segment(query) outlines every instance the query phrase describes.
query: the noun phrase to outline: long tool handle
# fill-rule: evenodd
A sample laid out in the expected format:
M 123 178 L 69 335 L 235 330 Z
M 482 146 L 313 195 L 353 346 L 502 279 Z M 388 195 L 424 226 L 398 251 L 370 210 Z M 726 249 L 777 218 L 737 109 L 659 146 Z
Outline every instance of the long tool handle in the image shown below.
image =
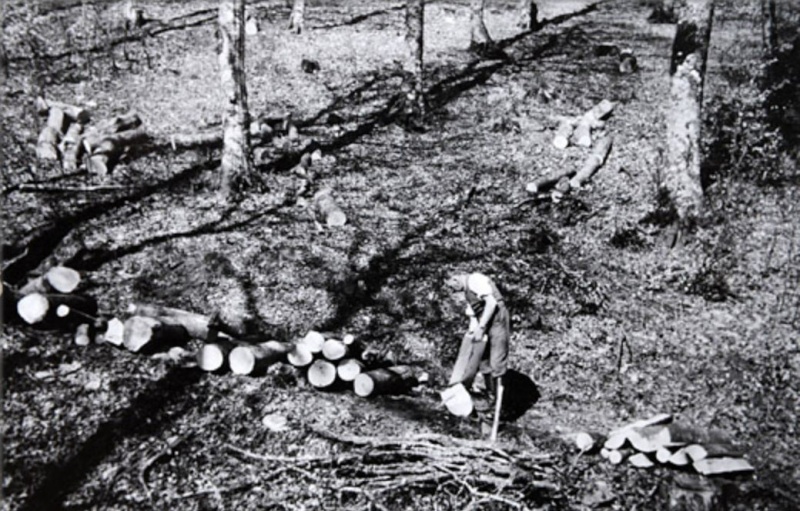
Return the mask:
M 492 429 L 491 434 L 491 442 L 494 443 L 497 438 L 499 427 L 500 415 L 502 406 L 502 402 L 504 387 L 501 379 L 498 379 L 497 384 L 497 397 L 495 405 L 495 411 Z

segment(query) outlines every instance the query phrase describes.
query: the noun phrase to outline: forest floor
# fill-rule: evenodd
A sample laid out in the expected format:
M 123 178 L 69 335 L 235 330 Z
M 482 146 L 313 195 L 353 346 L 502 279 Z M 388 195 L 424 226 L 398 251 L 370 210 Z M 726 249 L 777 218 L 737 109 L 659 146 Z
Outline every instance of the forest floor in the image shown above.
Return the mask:
M 149 133 L 160 136 L 218 128 L 223 100 L 218 82 L 214 2 L 141 1 L 150 20 L 147 36 L 121 44 L 120 2 L 42 2 L 38 13 L 19 1 L 6 7 L 3 36 L 11 71 L 2 88 L 4 258 L 26 261 L 32 274 L 60 261 L 84 273 L 83 290 L 98 299 L 102 314 L 123 318 L 130 302 L 152 302 L 204 313 L 244 311 L 275 338 L 292 340 L 312 329 L 351 334 L 387 359 L 425 369 L 432 379 L 407 395 L 362 399 L 345 390 L 320 392 L 281 368 L 259 378 L 205 373 L 161 357 L 130 353 L 105 345 L 76 346 L 71 333 L 45 332 L 7 322 L 3 328 L 3 509 L 430 509 L 493 508 L 589 509 L 603 503 L 614 510 L 664 507 L 675 470 L 612 466 L 598 456 L 579 455 L 569 436 L 578 431 L 605 431 L 657 413 L 671 413 L 679 423 L 724 430 L 745 446 L 756 475 L 722 480 L 731 509 L 796 509 L 800 489 L 798 411 L 800 405 L 800 243 L 796 154 L 757 152 L 779 134 L 766 131 L 757 145 L 748 109 L 761 96 L 756 86 L 762 55 L 758 2 L 719 1 L 706 81 L 707 130 L 719 177 L 709 191 L 711 217 L 681 248 L 663 248 L 657 217 L 670 51 L 675 25 L 647 23 L 648 1 L 539 1 L 542 29 L 519 36 L 511 1 L 490 2 L 486 24 L 508 58 L 493 59 L 470 54 L 467 1 L 431 1 L 426 8 L 426 76 L 431 110 L 424 133 L 412 133 L 395 124 L 386 106 L 399 87 L 403 29 L 403 3 L 369 0 L 309 2 L 304 34 L 286 31 L 289 9 L 284 1 L 252 1 L 247 9 L 261 21 L 261 32 L 247 39 L 247 76 L 251 111 L 257 115 L 293 115 L 301 138 L 267 145 L 258 167 L 264 182 L 235 205 L 217 200 L 218 152 L 164 150 L 126 157 L 104 182 L 84 174 L 72 175 L 36 161 L 33 149 L 41 122 L 30 104 L 36 95 L 91 107 L 95 119 L 135 110 Z M 501 429 L 498 446 L 549 456 L 551 487 L 534 496 L 519 488 L 483 497 L 452 480 L 418 491 L 404 483 L 371 493 L 348 488 L 346 467 L 329 466 L 323 478 L 308 460 L 348 451 L 331 437 L 403 438 L 408 435 L 437 434 L 473 441 L 482 437 L 480 423 L 449 417 L 436 392 L 447 380 L 464 327 L 463 305 L 453 301 L 442 284 L 452 271 L 481 271 L 497 281 L 512 314 L 511 367 L 535 381 L 537 398 L 526 413 Z M 551 145 L 558 116 L 579 115 L 604 98 L 617 103 L 606 129 L 614 137 L 611 155 L 589 185 L 557 202 L 526 195 L 525 184 L 550 171 L 583 164 L 589 149 Z M 304 203 L 287 200 L 300 183 L 287 169 L 311 140 L 324 149 L 318 182 L 332 189 L 349 220 L 342 228 L 320 227 Z M 780 179 L 759 184 L 732 171 L 769 156 Z M 631 50 L 638 60 L 639 72 L 621 75 L 616 55 L 598 55 L 603 44 Z M 285 416 L 289 430 L 272 432 L 261 420 L 266 416 Z M 302 72 L 301 59 L 319 61 L 318 73 Z M 120 188 L 81 192 L 79 188 L 98 183 Z M 61 187 L 63 192 L 31 191 L 31 184 Z

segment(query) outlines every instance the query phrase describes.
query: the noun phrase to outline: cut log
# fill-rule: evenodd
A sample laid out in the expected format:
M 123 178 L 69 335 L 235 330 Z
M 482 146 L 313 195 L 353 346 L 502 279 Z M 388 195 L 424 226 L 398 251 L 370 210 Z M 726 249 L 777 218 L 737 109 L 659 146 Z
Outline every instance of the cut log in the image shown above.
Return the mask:
M 555 135 L 553 139 L 553 145 L 559 149 L 565 149 L 569 146 L 569 142 L 577 123 L 577 120 L 573 118 L 561 118 L 557 127 Z
M 63 111 L 57 108 L 51 108 L 48 113 L 48 117 L 47 122 L 40 132 L 37 143 L 37 157 L 44 160 L 59 160 L 58 144 L 62 135 L 65 122 L 65 116 Z
M 688 458 L 694 462 L 700 461 L 707 458 L 726 457 L 730 457 L 734 458 L 741 457 L 746 453 L 742 447 L 723 443 L 711 443 L 709 444 L 693 444 L 685 447 L 685 452 Z
M 77 327 L 74 340 L 76 345 L 83 346 L 87 346 L 91 343 L 90 330 L 90 325 L 87 323 L 82 323 Z
M 87 123 L 90 119 L 89 111 L 84 108 L 53 100 L 47 100 L 41 97 L 36 97 L 35 104 L 37 111 L 40 115 L 49 115 L 49 111 L 52 109 L 57 109 L 62 111 L 71 121 L 83 124 Z
M 626 459 L 630 456 L 630 451 L 625 451 L 614 449 L 609 450 L 608 458 L 607 458 L 609 462 L 615 465 L 619 465 Z
M 246 346 L 239 346 L 230 351 L 228 359 L 229 365 L 233 374 L 246 375 L 257 375 L 261 374 L 270 366 L 286 359 L 286 355 L 290 352 L 292 348 L 290 344 L 277 341 L 268 341 L 256 345 Z
M 470 415 L 474 408 L 473 402 L 469 393 L 466 389 L 463 384 L 457 384 L 447 388 L 441 392 L 442 401 L 450 413 L 456 416 L 462 417 L 466 417 Z
M 134 129 L 117 133 L 104 137 L 98 146 L 94 147 L 92 151 L 86 150 L 92 154 L 88 161 L 88 166 L 87 170 L 92 174 L 100 176 L 105 176 L 109 174 L 119 157 L 126 148 L 145 140 L 148 136 L 144 128 L 140 127 Z
M 674 466 L 681 467 L 689 465 L 691 461 L 687 453 L 688 446 L 680 448 L 673 453 L 670 457 L 668 461 L 669 464 Z
M 349 348 L 341 341 L 337 339 L 328 339 L 323 343 L 322 353 L 325 358 L 330 361 L 335 362 L 345 358 L 348 354 Z
M 313 198 L 313 202 L 316 213 L 325 224 L 330 227 L 335 227 L 342 226 L 346 223 L 347 218 L 344 212 L 337 204 L 333 198 L 331 189 L 326 188 L 316 193 Z
M 364 369 L 364 364 L 359 360 L 352 358 L 346 358 L 339 361 L 337 365 L 337 375 L 340 380 L 347 382 L 354 381 L 358 375 L 362 373 Z
M 694 469 L 699 473 L 705 475 L 718 475 L 723 474 L 746 473 L 754 472 L 755 468 L 743 458 L 722 457 L 718 458 L 708 458 L 693 462 Z
M 575 435 L 575 443 L 579 450 L 584 453 L 588 453 L 597 452 L 605 442 L 606 438 L 601 434 L 594 432 L 580 432 Z
M 204 344 L 197 353 L 197 364 L 200 369 L 209 372 L 219 371 L 225 368 L 230 353 L 234 348 L 234 344 L 228 341 L 222 340 Z
M 635 467 L 640 468 L 649 468 L 654 466 L 655 464 L 646 453 L 638 453 L 633 455 L 628 458 L 628 463 Z
M 318 332 L 312 330 L 307 333 L 300 342 L 302 344 L 313 354 L 322 352 L 325 340 L 324 336 Z
M 556 187 L 562 191 L 568 191 L 569 179 L 575 175 L 576 171 L 573 167 L 567 169 L 549 173 L 531 182 L 526 185 L 526 190 L 528 193 L 535 194 L 541 193 Z M 564 183 L 568 186 L 561 186 L 560 183 Z
M 357 395 L 361 397 L 368 397 L 378 395 L 404 393 L 418 383 L 418 381 L 412 369 L 407 366 L 392 366 L 394 367 L 377 369 L 359 374 L 354 381 L 354 390 Z
M 331 386 L 336 381 L 337 373 L 336 366 L 329 361 L 318 359 L 310 366 L 307 372 L 308 381 L 313 386 L 317 388 L 326 388 Z
M 150 352 L 172 346 L 183 344 L 189 340 L 189 335 L 185 328 L 179 325 L 172 325 L 163 323 L 153 318 L 142 316 L 133 316 L 125 321 L 123 339 L 123 345 L 132 352 L 140 352 L 145 351 Z
M 732 440 L 730 436 L 724 432 L 717 429 L 705 429 L 679 424 L 670 424 L 666 427 L 669 434 L 669 442 L 689 444 L 733 444 Z
M 91 154 L 102 142 L 107 137 L 116 133 L 134 130 L 142 125 L 142 120 L 135 112 L 130 112 L 123 115 L 105 119 L 100 121 L 94 126 L 86 130 L 83 142 L 88 153 Z
M 635 449 L 642 453 L 655 453 L 661 447 L 663 447 L 670 442 L 670 434 L 666 427 L 662 426 L 649 426 L 641 428 L 635 428 L 628 433 L 628 440 Z
M 312 363 L 313 359 L 313 354 L 305 344 L 298 343 L 293 346 L 291 350 L 287 355 L 287 360 L 293 367 L 305 367 Z
M 73 292 L 78 286 L 81 280 L 79 272 L 71 268 L 63 266 L 54 266 L 47 270 L 45 274 L 30 281 L 19 290 L 20 294 L 25 295 L 32 293 L 47 293 L 54 292 L 66 294 Z
M 349 346 L 355 343 L 355 336 L 351 334 L 346 334 L 342 337 L 342 341 L 345 345 Z
M 621 433 L 627 433 L 633 429 L 672 423 L 673 418 L 671 414 L 658 414 L 647 419 L 642 419 L 613 430 L 609 434 L 609 439 Z
M 572 136 L 576 145 L 584 147 L 592 147 L 592 142 L 591 131 L 613 111 L 614 105 L 611 101 L 604 99 L 583 115 L 579 120 Z
M 596 146 L 579 171 L 570 179 L 569 184 L 571 189 L 578 189 L 595 174 L 598 169 L 605 163 L 611 148 L 612 140 L 610 136 L 605 136 L 599 140 Z
M 103 341 L 116 346 L 122 346 L 124 341 L 124 323 L 117 318 L 113 318 L 108 321 L 106 330 L 103 335 Z
M 81 135 L 85 126 L 78 122 L 73 122 L 69 127 L 59 146 L 62 156 L 62 165 L 64 170 L 72 172 L 77 170 L 80 164 L 81 152 L 83 146 L 81 140 Z
M 95 317 L 97 313 L 97 303 L 93 298 L 84 295 L 66 294 L 51 294 L 31 293 L 21 298 L 17 304 L 17 313 L 26 323 L 46 328 L 58 328 L 77 325 Z M 68 314 L 63 314 L 63 309 L 66 305 Z M 62 315 L 58 314 L 58 309 L 62 307 Z
M 673 452 L 669 447 L 663 446 L 656 449 L 655 457 L 658 462 L 662 464 L 667 464 L 672 456 Z
M 608 460 L 612 451 L 604 447 L 600 449 L 599 453 L 601 457 L 602 458 Z
M 128 314 L 150 317 L 157 319 L 166 324 L 183 326 L 192 338 L 204 340 L 209 340 L 211 331 L 216 331 L 214 327 L 218 325 L 211 325 L 211 318 L 207 316 L 175 308 L 152 304 L 138 303 L 134 303 L 128 306 Z M 226 332 L 219 332 L 219 336 L 223 338 L 228 337 L 238 337 L 244 335 L 244 331 L 225 325 L 219 325 Z

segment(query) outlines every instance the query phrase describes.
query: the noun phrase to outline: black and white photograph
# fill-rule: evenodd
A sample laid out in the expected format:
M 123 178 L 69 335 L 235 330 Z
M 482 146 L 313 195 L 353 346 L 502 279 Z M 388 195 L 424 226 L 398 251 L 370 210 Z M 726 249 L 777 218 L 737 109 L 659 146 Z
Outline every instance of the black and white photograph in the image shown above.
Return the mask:
M 800 0 L 0 0 L 0 185 L 2 248 L 0 511 L 178 510 L 195 511 L 796 511 L 800 506 Z

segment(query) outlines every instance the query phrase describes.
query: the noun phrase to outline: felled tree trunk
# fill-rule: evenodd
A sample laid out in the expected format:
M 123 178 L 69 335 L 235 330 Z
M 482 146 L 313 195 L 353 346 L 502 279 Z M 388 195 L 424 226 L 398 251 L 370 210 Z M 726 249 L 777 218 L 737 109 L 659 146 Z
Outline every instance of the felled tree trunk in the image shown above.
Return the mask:
M 726 443 L 709 443 L 707 444 L 692 444 L 685 447 L 684 450 L 688 458 L 695 462 L 708 458 L 725 457 L 741 457 L 746 453 L 742 447 Z
M 523 31 L 534 30 L 538 27 L 538 9 L 534 0 L 519 0 L 517 8 L 518 14 L 518 18 L 517 27 L 523 30 Z
M 299 34 L 303 31 L 304 27 L 305 0 L 294 0 L 290 16 L 288 29 L 294 33 Z
M 559 149 L 564 149 L 568 147 L 570 139 L 571 138 L 578 120 L 571 118 L 561 118 L 559 121 L 553 140 L 553 145 Z
M 228 358 L 229 365 L 233 374 L 248 375 L 255 375 L 263 373 L 269 366 L 284 359 L 291 350 L 291 345 L 277 341 L 268 341 L 257 345 L 247 346 L 238 346 L 231 351 Z
M 97 147 L 94 148 L 88 161 L 87 170 L 92 174 L 100 176 L 107 176 L 126 148 L 145 140 L 148 135 L 142 126 L 134 129 L 113 134 L 104 137 Z
M 339 361 L 337 365 L 337 375 L 340 380 L 347 382 L 354 381 L 358 375 L 362 373 L 364 369 L 364 364 L 360 361 L 354 358 L 346 358 Z
M 189 339 L 188 333 L 182 326 L 166 324 L 152 318 L 141 316 L 133 316 L 124 322 L 123 345 L 132 352 L 146 351 L 151 352 L 168 347 L 185 344 Z
M 219 340 L 218 341 L 204 344 L 197 354 L 197 363 L 199 368 L 208 372 L 214 372 L 222 370 L 226 365 L 230 352 L 236 347 L 231 341 Z
M 42 129 L 39 135 L 37 143 L 37 157 L 44 160 L 59 160 L 58 144 L 62 136 L 65 120 L 65 116 L 63 111 L 57 108 L 50 108 L 48 112 L 48 116 L 46 124 Z
M 322 350 L 322 354 L 327 360 L 335 362 L 342 359 L 348 355 L 349 347 L 341 341 L 337 339 L 329 339 L 325 341 Z
M 417 379 L 412 369 L 407 366 L 395 366 L 388 368 L 376 369 L 359 374 L 354 381 L 354 390 L 357 395 L 361 397 L 368 397 L 378 395 L 404 393 L 417 384 Z
M 51 293 L 51 294 L 32 293 L 24 296 L 17 302 L 17 314 L 28 324 L 46 328 L 58 328 L 75 325 L 96 317 L 98 308 L 97 303 L 93 298 L 85 295 Z
M 128 308 L 128 313 L 130 314 L 154 318 L 166 324 L 179 325 L 185 328 L 192 338 L 204 340 L 210 339 L 210 333 L 212 329 L 211 318 L 207 316 L 175 308 L 161 306 L 152 304 L 138 303 L 133 303 Z M 227 335 L 242 336 L 244 332 L 239 331 L 237 332 L 226 332 Z
M 420 120 L 425 114 L 424 83 L 424 63 L 423 59 L 424 53 L 424 0 L 407 0 L 405 22 L 406 27 L 405 42 L 407 53 L 405 61 L 405 78 L 403 84 L 403 90 L 406 101 L 405 105 L 406 109 L 405 114 L 409 120 Z
M 90 115 L 87 109 L 73 105 L 53 100 L 47 100 L 41 97 L 37 97 L 35 101 L 35 106 L 39 114 L 42 115 L 48 114 L 50 109 L 53 108 L 61 110 L 70 121 L 85 124 L 90 120 Z
M 81 136 L 84 127 L 82 123 L 73 122 L 69 127 L 61 142 L 60 147 L 62 155 L 62 165 L 65 171 L 76 171 L 80 163 L 81 151 L 82 147 L 81 140 Z
M 221 181 L 220 192 L 226 199 L 231 199 L 252 180 L 252 165 L 250 152 L 249 115 L 244 65 L 245 53 L 245 0 L 221 0 L 219 10 L 219 29 L 221 42 L 219 58 L 221 86 L 225 97 L 223 120 L 223 145 L 221 163 Z
M 579 432 L 575 437 L 575 443 L 579 450 L 584 453 L 593 453 L 599 451 L 606 439 L 604 435 L 594 432 Z
M 703 208 L 703 192 L 701 180 L 701 144 L 702 104 L 705 69 L 714 8 L 714 0 L 687 0 L 686 6 L 681 12 L 672 49 L 670 76 L 669 106 L 666 115 L 667 136 L 665 184 L 673 200 L 680 218 L 684 220 L 698 214 Z
M 491 46 L 493 42 L 485 25 L 484 18 L 485 6 L 486 0 L 470 0 L 470 32 L 471 36 L 470 43 L 470 48 L 478 50 Z
M 20 294 L 24 295 L 36 292 L 41 293 L 49 293 L 54 292 L 67 294 L 73 292 L 78 286 L 81 280 L 79 272 L 71 268 L 63 266 L 54 266 L 49 269 L 41 276 L 31 280 L 19 290 Z
M 335 383 L 337 375 L 336 366 L 329 361 L 318 359 L 308 368 L 307 375 L 309 383 L 316 388 L 327 388 L 331 386 Z
M 140 127 L 142 124 L 141 118 L 135 112 L 130 112 L 123 115 L 105 119 L 100 121 L 85 131 L 83 138 L 83 145 L 90 155 L 103 141 L 107 137 L 116 133 L 133 130 Z
M 293 367 L 305 367 L 312 363 L 314 357 L 313 354 L 305 344 L 297 343 L 287 354 L 287 360 Z
M 312 354 L 317 353 L 321 353 L 325 340 L 324 336 L 320 333 L 316 331 L 311 330 L 301 339 L 300 343 L 304 345 Z
M 613 111 L 614 105 L 611 101 L 604 99 L 583 115 L 578 122 L 573 135 L 576 145 L 584 147 L 591 147 L 592 143 L 591 130 L 597 127 L 602 127 L 602 121 Z
M 346 215 L 333 198 L 331 189 L 327 188 L 316 193 L 313 198 L 313 203 L 317 214 L 326 225 L 330 227 L 337 227 L 342 226 L 346 223 L 347 219 Z
M 610 136 L 606 136 L 599 140 L 594 149 L 581 168 L 570 180 L 569 183 L 571 189 L 578 189 L 595 174 L 598 169 L 604 164 L 610 152 L 612 144 L 612 140 Z

